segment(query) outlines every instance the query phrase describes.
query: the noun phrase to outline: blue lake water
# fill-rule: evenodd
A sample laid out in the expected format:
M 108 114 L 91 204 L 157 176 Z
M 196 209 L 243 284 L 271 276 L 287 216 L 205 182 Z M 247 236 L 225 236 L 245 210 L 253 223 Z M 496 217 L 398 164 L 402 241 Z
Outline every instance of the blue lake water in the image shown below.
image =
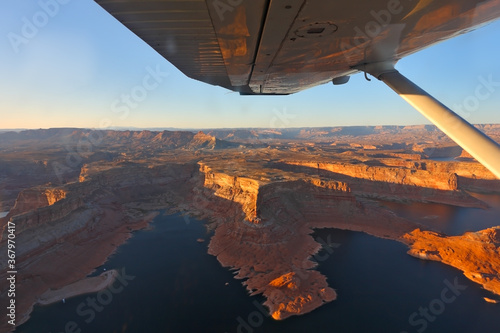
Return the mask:
M 216 258 L 207 254 L 208 236 L 202 222 L 191 219 L 188 224 L 181 215 L 160 216 L 152 224 L 152 230 L 140 230 L 111 257 L 96 273 L 113 268 L 125 273 L 124 283 L 118 281 L 114 283 L 115 290 L 77 297 L 46 307 L 36 307 L 30 320 L 15 331 L 24 333 L 97 332 L 127 332 L 132 333 L 155 332 L 346 332 L 499 332 L 500 305 L 487 303 L 481 297 L 492 295 L 468 280 L 457 270 L 439 263 L 419 260 L 406 254 L 407 247 L 397 242 L 380 239 L 361 233 L 330 229 L 317 230 L 313 236 L 337 245 L 318 253 L 319 270 L 327 276 L 330 284 L 338 293 L 338 299 L 308 314 L 278 322 L 271 319 L 262 307 L 263 297 L 250 297 L 240 282 L 232 278 L 233 272 L 220 266 Z M 198 237 L 206 239 L 204 243 L 197 242 Z M 459 284 L 452 291 L 450 285 Z M 461 209 L 455 216 L 463 214 Z
M 430 203 L 410 203 L 406 204 L 391 202 L 384 202 L 383 205 L 387 207 L 400 216 L 419 223 L 436 231 L 442 232 L 448 235 L 461 235 L 468 231 L 479 231 L 494 226 L 500 225 L 500 195 L 496 194 L 482 194 L 470 193 L 475 197 L 487 203 L 490 207 L 489 209 L 456 207 L 449 205 Z

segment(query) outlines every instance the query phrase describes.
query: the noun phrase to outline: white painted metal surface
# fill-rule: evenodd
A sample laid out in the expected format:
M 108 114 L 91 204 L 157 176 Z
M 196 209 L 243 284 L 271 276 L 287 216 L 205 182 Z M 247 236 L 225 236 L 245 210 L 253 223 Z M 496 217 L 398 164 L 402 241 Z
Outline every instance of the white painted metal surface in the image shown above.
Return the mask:
M 500 145 L 491 139 L 472 125 L 441 103 L 411 81 L 397 71 L 393 70 L 381 74 L 377 77 L 385 83 L 416 109 L 471 155 L 500 179 Z

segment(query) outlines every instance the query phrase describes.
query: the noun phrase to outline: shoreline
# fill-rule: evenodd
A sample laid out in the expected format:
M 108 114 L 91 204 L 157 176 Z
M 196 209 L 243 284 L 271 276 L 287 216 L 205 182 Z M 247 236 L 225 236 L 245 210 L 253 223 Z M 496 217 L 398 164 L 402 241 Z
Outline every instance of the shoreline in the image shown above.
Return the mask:
M 36 253 L 29 255 L 23 259 L 19 265 L 23 269 L 17 274 L 24 288 L 31 289 L 33 293 L 25 294 L 18 298 L 18 317 L 16 321 L 16 328 L 28 321 L 35 305 L 49 305 L 39 303 L 39 298 L 51 290 L 57 291 L 86 279 L 88 275 L 95 271 L 96 267 L 103 265 L 114 252 L 131 237 L 133 232 L 147 227 L 152 220 L 158 215 L 157 211 L 147 212 L 137 219 L 128 221 L 120 225 L 115 225 L 116 221 L 120 221 L 125 217 L 125 209 L 116 210 L 105 209 L 105 223 L 101 224 L 103 234 L 96 237 L 89 237 L 98 230 L 94 230 L 89 234 L 82 234 L 81 230 L 68 237 L 76 242 L 74 244 L 66 243 L 44 254 L 47 261 L 52 259 L 65 264 L 61 267 L 66 267 L 66 275 L 59 275 L 47 285 L 38 279 L 30 278 L 22 273 L 29 267 L 32 272 L 46 272 L 46 267 L 40 263 L 39 258 L 34 261 L 32 255 L 36 257 Z M 7 329 L 10 333 L 14 328 L 0 325 L 0 329 Z M 89 257 L 87 249 L 92 249 L 95 254 Z M 67 253 L 73 253 L 75 257 L 71 260 Z
M 317 265 L 310 258 L 323 247 L 310 236 L 314 229 L 329 228 L 362 232 L 378 238 L 389 239 L 408 244 L 404 236 L 423 226 L 395 214 L 390 210 L 364 198 L 360 198 L 338 184 L 318 184 L 291 180 L 256 189 L 248 185 L 245 178 L 239 178 L 235 185 L 225 181 L 238 179 L 220 176 L 214 184 L 200 184 L 202 192 L 189 192 L 183 198 L 190 203 L 175 205 L 177 197 L 163 197 L 157 202 L 125 201 L 130 196 L 105 198 L 95 201 L 95 206 L 86 209 L 92 213 L 85 227 L 65 237 L 51 246 L 43 254 L 45 260 L 53 257 L 63 271 L 49 271 L 39 260 L 42 249 L 28 255 L 23 266 L 32 270 L 31 276 L 22 276 L 25 289 L 37 290 L 38 294 L 27 295 L 18 309 L 26 308 L 26 315 L 17 326 L 29 319 L 29 314 L 35 304 L 47 305 L 70 297 L 104 289 L 106 283 L 94 285 L 84 278 L 118 249 L 131 236 L 133 231 L 147 227 L 161 209 L 166 209 L 168 215 L 178 210 L 189 215 L 199 215 L 214 222 L 214 233 L 208 246 L 208 253 L 216 257 L 222 266 L 237 270 L 236 279 L 248 278 L 242 283 L 253 295 L 260 294 L 267 299 L 265 303 L 273 318 L 278 320 L 307 313 L 336 298 L 335 290 L 330 287 L 325 276 L 314 269 Z M 53 279 L 50 283 L 36 279 L 34 272 L 42 272 Z M 259 211 L 259 218 L 254 224 L 241 219 L 242 213 L 251 218 Z M 92 249 L 93 255 L 89 257 L 88 249 Z M 78 272 L 83 265 L 86 270 Z M 234 196 L 235 187 L 238 195 Z M 118 199 L 127 203 L 119 203 Z
M 419 259 L 436 261 L 461 270 L 466 278 L 496 295 L 500 295 L 500 260 L 498 255 L 500 252 L 500 226 L 498 226 L 474 232 L 467 232 L 459 236 L 449 236 L 435 232 L 417 229 L 403 237 L 409 247 L 408 254 Z
M 71 284 L 55 290 L 48 290 L 37 299 L 36 304 L 45 305 L 49 305 L 60 301 L 66 299 L 86 294 L 98 292 L 107 288 L 113 284 L 118 275 L 118 271 L 112 270 L 104 272 L 98 276 L 86 278 L 83 279 Z
M 117 274 L 116 270 L 110 270 L 96 277 L 86 278 L 56 290 L 50 290 L 41 295 L 32 305 L 48 305 L 59 301 L 64 298 L 68 298 L 89 293 L 97 292 L 106 288 L 114 282 Z M 359 221 L 349 228 L 341 223 L 334 223 L 328 226 L 320 222 L 318 227 L 307 224 L 305 228 L 318 229 L 333 229 L 348 230 L 356 232 L 361 232 L 377 238 L 387 239 L 403 243 L 409 247 L 408 240 L 403 237 L 394 235 L 388 235 L 383 232 L 374 232 L 363 223 Z M 310 312 L 325 303 L 335 300 L 335 290 L 331 295 L 330 288 L 326 283 L 325 289 L 314 297 L 314 301 L 309 304 L 302 304 L 303 308 L 301 312 L 293 315 L 302 315 Z M 285 304 L 275 304 L 274 305 L 267 303 L 268 308 L 274 319 L 286 319 L 289 315 L 282 316 Z M 159 214 L 159 211 L 150 211 L 144 214 L 142 222 L 148 221 L 144 227 L 148 226 L 155 216 Z M 293 272 L 298 280 L 308 279 L 317 280 L 320 276 L 305 276 L 299 272 Z M 305 264 L 311 256 L 318 252 L 321 248 L 315 248 L 301 264 Z M 285 283 L 283 286 L 289 289 L 295 285 L 294 281 L 290 281 L 293 283 Z M 174 214 L 176 212 L 167 210 L 166 215 Z M 189 210 L 186 213 L 190 215 L 194 212 Z M 115 250 L 124 243 L 116 245 Z M 219 260 L 223 267 L 227 266 Z M 283 290 L 280 286 L 273 286 Z M 108 257 L 103 260 L 104 264 Z M 212 254 L 218 258 L 219 259 L 218 255 Z M 311 268 L 307 266 L 307 271 Z M 264 297 L 267 293 L 263 292 Z

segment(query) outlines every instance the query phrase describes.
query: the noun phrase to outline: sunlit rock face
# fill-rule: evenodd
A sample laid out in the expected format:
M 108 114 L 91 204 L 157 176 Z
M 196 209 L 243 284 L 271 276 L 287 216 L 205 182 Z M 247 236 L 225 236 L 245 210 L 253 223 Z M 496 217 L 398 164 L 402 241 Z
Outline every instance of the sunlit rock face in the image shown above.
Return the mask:
M 403 238 L 410 246 L 409 254 L 418 258 L 422 259 L 439 261 L 462 270 L 465 276 L 476 283 L 481 284 L 484 288 L 500 296 L 500 227 L 495 227 L 476 232 L 470 232 L 466 233 L 461 236 L 449 236 L 429 231 L 424 231 L 417 229 L 406 235 Z
M 324 249 L 330 254 L 336 245 L 311 237 L 315 228 L 334 228 L 365 232 L 375 236 L 404 242 L 410 246 L 409 253 L 423 259 L 437 260 L 463 270 L 467 277 L 498 294 L 498 227 L 457 237 L 450 237 L 398 216 L 382 203 L 389 201 L 399 203 L 442 203 L 453 206 L 487 208 L 487 204 L 470 195 L 467 191 L 500 193 L 500 181 L 477 162 L 431 161 L 429 155 L 467 158 L 427 127 L 407 129 L 381 126 L 343 129 L 215 130 L 209 133 L 136 131 L 98 131 L 71 129 L 32 131 L 10 138 L 0 133 L 0 206 L 10 214 L 0 220 L 2 231 L 0 251 L 6 252 L 6 226 L 9 220 L 16 225 L 17 259 L 23 269 L 18 277 L 28 293 L 17 295 L 19 317 L 27 319 L 37 297 L 50 289 L 57 289 L 83 278 L 102 262 L 137 229 L 144 228 L 159 210 L 191 214 L 207 221 L 207 226 L 213 233 L 208 250 L 223 266 L 233 269 L 251 294 L 262 294 L 271 316 L 277 320 L 308 313 L 341 295 L 343 288 L 316 271 L 315 254 Z M 90 138 L 99 139 L 99 143 L 77 156 L 74 164 L 68 164 L 68 151 L 77 151 L 78 144 Z M 0 276 L 0 290 L 5 291 L 5 276 Z M 0 268 L 5 272 L 6 262 L 0 260 Z M 500 133 L 500 127 L 486 129 Z
M 337 294 L 328 284 L 325 277 L 313 268 L 317 265 L 310 257 L 320 251 L 323 247 L 310 236 L 314 228 L 333 227 L 354 230 L 363 230 L 384 237 L 395 239 L 416 228 L 413 224 L 377 207 L 357 201 L 346 183 L 335 181 L 327 181 L 316 178 L 304 179 L 297 179 L 288 174 L 279 181 L 253 181 L 230 174 L 214 173 L 213 169 L 204 163 L 201 168 L 205 173 L 205 186 L 213 190 L 215 195 L 238 204 L 244 214 L 234 215 L 226 218 L 217 226 L 209 247 L 209 253 L 215 255 L 223 266 L 230 267 L 237 270 L 236 279 L 245 279 L 244 283 L 251 294 L 263 294 L 267 299 L 265 303 L 274 319 L 280 320 L 295 315 L 307 313 L 322 305 L 335 299 Z M 373 225 L 373 218 L 384 221 L 378 225 Z

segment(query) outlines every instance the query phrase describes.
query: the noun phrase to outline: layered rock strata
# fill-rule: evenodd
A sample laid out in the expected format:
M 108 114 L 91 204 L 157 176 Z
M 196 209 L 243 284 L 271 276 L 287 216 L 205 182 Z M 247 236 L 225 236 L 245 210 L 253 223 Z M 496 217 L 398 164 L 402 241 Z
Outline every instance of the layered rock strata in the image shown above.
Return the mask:
M 413 256 L 421 259 L 438 261 L 454 267 L 462 271 L 467 278 L 483 286 L 483 288 L 500 296 L 500 227 L 496 227 L 474 232 L 468 232 L 461 236 L 449 236 L 429 231 L 424 231 L 417 229 L 403 236 L 404 241 L 408 243 L 410 249 L 408 253 Z
M 285 161 L 287 162 L 275 163 L 276 167 L 286 170 L 301 170 L 305 172 L 315 172 L 321 176 L 337 179 L 346 182 L 357 196 L 386 200 L 401 201 L 420 201 L 448 204 L 456 206 L 486 208 L 487 206 L 464 191 L 472 188 L 468 180 L 471 175 L 467 168 L 461 169 L 446 167 L 447 163 L 430 162 L 398 161 L 397 165 L 369 165 L 369 162 L 354 164 L 346 162 L 337 162 L 333 163 L 301 161 Z M 493 179 L 495 177 L 487 170 L 489 174 L 485 175 L 481 184 L 476 184 L 476 188 L 480 187 L 485 192 L 490 192 L 500 181 Z M 387 162 L 392 164 L 393 160 Z
M 205 186 L 213 190 L 215 195 L 239 204 L 244 214 L 226 220 L 218 225 L 209 246 L 209 253 L 215 255 L 223 266 L 233 268 L 236 272 L 235 279 L 245 279 L 244 283 L 251 295 L 262 294 L 267 298 L 265 303 L 274 319 L 284 319 L 290 316 L 304 314 L 336 298 L 336 292 L 327 284 L 326 277 L 315 270 L 317 262 L 311 260 L 312 256 L 322 249 L 322 245 L 315 241 L 310 235 L 314 228 L 336 228 L 368 232 L 380 237 L 395 239 L 414 229 L 415 225 L 379 207 L 356 200 L 345 183 L 318 179 L 300 180 L 288 180 L 268 183 L 253 181 L 246 178 L 214 172 L 204 164 L 202 168 L 205 172 Z
M 336 298 L 337 294 L 324 276 L 314 269 L 319 264 L 311 257 L 322 250 L 330 250 L 336 245 L 315 241 L 311 235 L 314 228 L 334 228 L 365 232 L 375 236 L 405 242 L 415 248 L 427 249 L 425 241 L 435 234 L 419 231 L 423 227 L 400 217 L 372 199 L 431 201 L 463 206 L 485 207 L 485 205 L 462 190 L 460 177 L 471 176 L 465 172 L 431 163 L 386 158 L 384 167 L 368 160 L 356 164 L 336 163 L 314 163 L 306 161 L 250 161 L 232 158 L 224 160 L 207 157 L 198 162 L 193 159 L 178 163 L 148 160 L 135 163 L 130 161 L 93 163 L 83 166 L 77 182 L 56 187 L 42 186 L 22 191 L 8 216 L 0 220 L 2 227 L 9 220 L 15 223 L 19 248 L 19 290 L 25 290 L 19 296 L 18 312 L 26 320 L 37 297 L 51 289 L 58 289 L 81 279 L 106 260 L 111 253 L 130 236 L 131 231 L 145 227 L 154 215 L 146 212 L 162 209 L 179 210 L 197 215 L 210 221 L 209 227 L 215 231 L 208 248 L 222 265 L 235 270 L 235 277 L 242 280 L 251 295 L 262 294 L 273 318 L 281 319 L 306 313 Z M 474 259 L 476 266 L 497 253 L 491 251 Z M 451 249 L 458 240 L 449 237 Z M 5 251 L 5 242 L 0 242 L 0 251 Z M 431 242 L 442 242 L 436 235 Z M 473 277 L 482 270 L 470 271 Z M 6 262 L 0 262 L 3 272 Z M 442 170 L 439 174 L 428 170 Z M 488 274 L 499 274 L 492 269 Z M 7 235 L 4 229 L 2 239 Z
M 195 185 L 189 184 L 197 164 L 161 164 L 159 165 L 118 167 L 110 168 L 93 173 L 90 166 L 80 175 L 81 182 L 68 184 L 57 188 L 36 188 L 24 191 L 19 194 L 14 207 L 5 218 L 0 219 L 3 229 L 0 251 L 7 254 L 7 220 L 15 225 L 17 285 L 16 301 L 17 325 L 21 324 L 28 319 L 33 306 L 38 300 L 39 296 L 50 290 L 56 290 L 82 279 L 100 265 L 115 251 L 117 247 L 131 237 L 131 232 L 145 227 L 158 213 L 127 207 L 126 203 L 143 200 L 147 201 L 167 193 L 162 199 L 162 208 L 170 201 L 178 202 Z M 1 298 L 7 300 L 6 275 L 5 276 L 7 261 L 2 259 L 0 265 L 2 275 L 0 276 Z M 13 327 L 1 326 L 0 330 L 5 331 Z

